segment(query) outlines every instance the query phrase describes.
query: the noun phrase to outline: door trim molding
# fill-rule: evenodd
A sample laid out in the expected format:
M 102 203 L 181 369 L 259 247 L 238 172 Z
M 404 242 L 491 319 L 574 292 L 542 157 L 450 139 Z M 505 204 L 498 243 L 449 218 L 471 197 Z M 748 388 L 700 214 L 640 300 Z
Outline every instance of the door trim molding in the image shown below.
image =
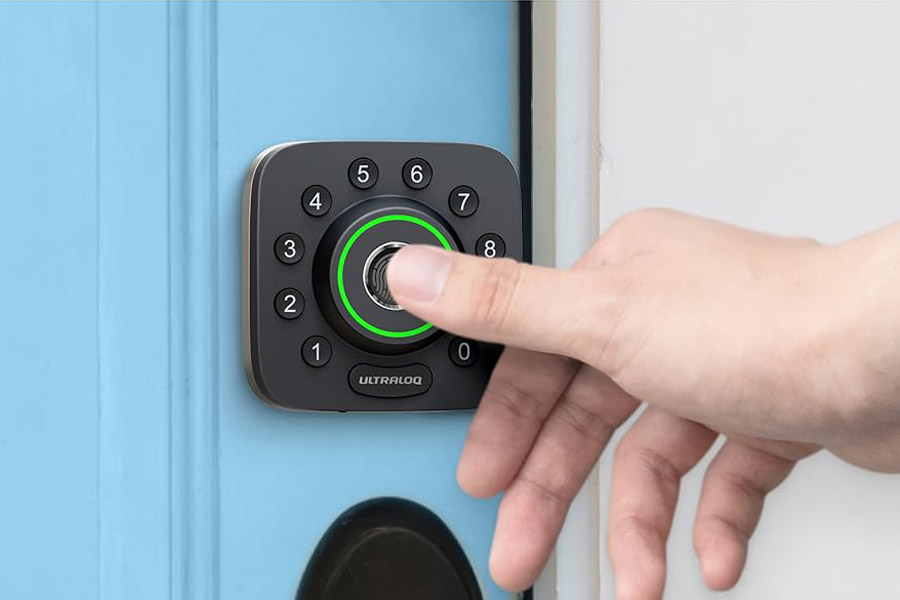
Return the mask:
M 170 502 L 171 566 L 170 599 L 175 600 L 216 600 L 219 595 L 219 508 L 218 419 L 219 319 L 217 303 L 210 303 L 207 298 L 219 298 L 218 287 L 217 142 L 217 8 L 215 3 L 168 3 L 169 59 L 169 163 L 170 385 Z

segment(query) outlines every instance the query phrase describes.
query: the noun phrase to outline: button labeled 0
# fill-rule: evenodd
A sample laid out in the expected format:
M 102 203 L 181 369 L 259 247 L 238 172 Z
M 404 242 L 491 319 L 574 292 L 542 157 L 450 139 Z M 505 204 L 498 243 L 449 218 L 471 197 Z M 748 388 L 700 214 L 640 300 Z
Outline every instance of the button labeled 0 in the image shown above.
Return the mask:
M 422 364 L 414 364 L 398 367 L 387 367 L 365 364 L 359 364 L 352 368 L 349 374 L 349 382 L 351 389 L 357 393 L 368 396 L 382 398 L 400 398 L 418 395 L 428 391 L 432 384 L 432 374 L 428 367 Z

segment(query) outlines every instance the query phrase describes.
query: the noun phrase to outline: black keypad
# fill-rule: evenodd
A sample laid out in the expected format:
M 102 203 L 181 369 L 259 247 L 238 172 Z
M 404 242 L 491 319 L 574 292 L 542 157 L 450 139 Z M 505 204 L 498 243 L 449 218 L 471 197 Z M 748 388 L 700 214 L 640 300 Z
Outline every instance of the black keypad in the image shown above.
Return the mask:
M 307 142 L 272 146 L 255 165 L 245 188 L 248 210 L 243 219 L 246 237 L 245 274 L 245 362 L 252 389 L 270 403 L 290 409 L 337 411 L 402 411 L 468 409 L 476 407 L 503 347 L 450 335 L 406 310 L 392 296 L 384 278 L 391 258 L 406 245 L 425 245 L 492 258 L 509 257 L 522 261 L 526 254 L 522 198 L 514 167 L 498 150 L 467 144 L 402 142 Z

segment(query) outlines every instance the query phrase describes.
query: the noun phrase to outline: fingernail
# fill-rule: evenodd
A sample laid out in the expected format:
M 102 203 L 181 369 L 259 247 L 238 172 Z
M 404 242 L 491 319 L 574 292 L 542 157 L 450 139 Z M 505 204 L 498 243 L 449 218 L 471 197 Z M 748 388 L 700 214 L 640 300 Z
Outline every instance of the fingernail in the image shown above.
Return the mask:
M 388 284 L 392 294 L 401 304 L 405 301 L 412 301 L 420 303 L 430 303 L 439 298 L 444 289 L 451 265 L 451 257 L 448 252 L 429 246 L 408 246 L 397 252 L 388 265 L 387 276 Z

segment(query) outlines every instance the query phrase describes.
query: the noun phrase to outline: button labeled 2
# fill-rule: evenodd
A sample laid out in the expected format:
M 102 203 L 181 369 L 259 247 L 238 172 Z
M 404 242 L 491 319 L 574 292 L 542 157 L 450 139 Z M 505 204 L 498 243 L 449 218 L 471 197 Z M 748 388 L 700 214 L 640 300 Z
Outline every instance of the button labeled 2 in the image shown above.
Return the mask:
M 278 315 L 285 319 L 292 320 L 297 318 L 302 314 L 305 303 L 302 294 L 297 290 L 293 288 L 285 288 L 276 295 L 275 302 L 275 308 Z

